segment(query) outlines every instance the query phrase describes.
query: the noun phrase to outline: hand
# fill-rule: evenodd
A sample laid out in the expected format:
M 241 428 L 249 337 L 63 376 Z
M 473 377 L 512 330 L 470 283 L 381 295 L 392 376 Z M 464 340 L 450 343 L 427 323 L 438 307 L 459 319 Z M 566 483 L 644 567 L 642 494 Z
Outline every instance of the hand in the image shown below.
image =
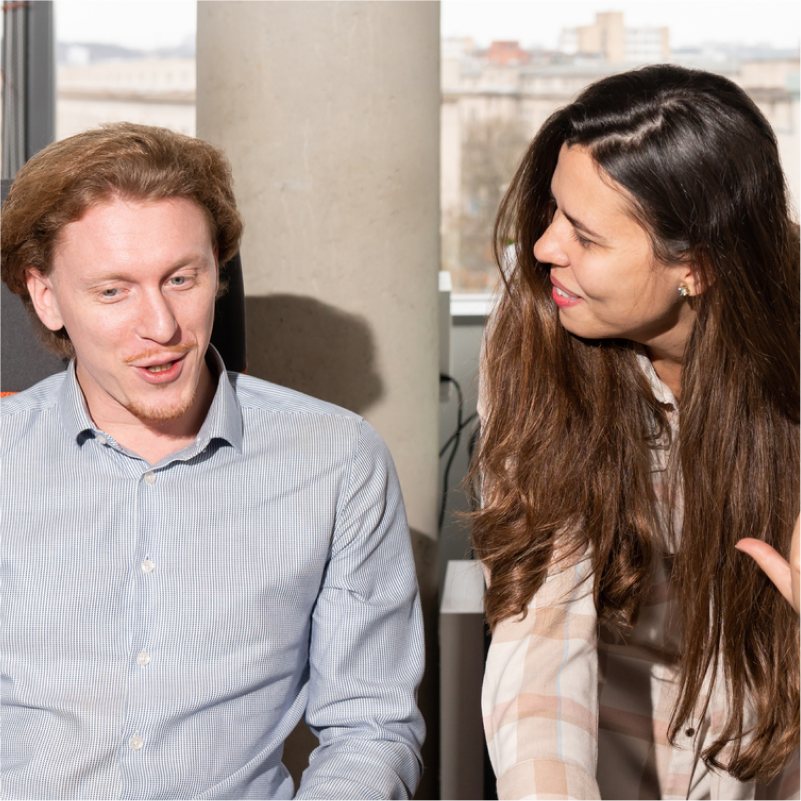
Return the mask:
M 801 603 L 801 592 L 799 585 L 801 574 L 801 553 L 799 543 L 801 524 L 801 516 L 797 519 L 793 532 L 789 564 L 775 549 L 766 543 L 756 539 L 748 538 L 740 540 L 735 547 L 753 558 L 776 586 L 798 614 Z

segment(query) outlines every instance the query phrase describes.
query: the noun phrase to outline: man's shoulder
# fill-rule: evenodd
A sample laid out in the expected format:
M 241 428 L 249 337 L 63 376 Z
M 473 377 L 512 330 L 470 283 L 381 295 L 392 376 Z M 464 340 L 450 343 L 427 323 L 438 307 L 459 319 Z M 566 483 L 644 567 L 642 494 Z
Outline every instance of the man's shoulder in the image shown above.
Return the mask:
M 3 397 L 0 407 L 0 412 L 3 418 L 9 418 L 28 413 L 34 413 L 49 410 L 57 404 L 59 393 L 66 376 L 66 372 L 60 372 L 46 378 L 26 390 Z
M 318 459 L 324 451 L 334 454 L 354 456 L 357 452 L 371 454 L 371 458 L 391 459 L 385 443 L 379 433 L 360 415 L 334 404 L 286 387 L 240 373 L 228 372 L 229 379 L 246 422 L 248 437 L 256 436 L 257 441 L 264 435 L 273 443 L 277 437 L 288 448 L 301 449 L 313 447 Z
M 3 397 L 0 407 L 0 413 L 2 417 L 2 442 L 0 446 L 4 455 L 12 453 L 22 440 L 30 436 L 37 437 L 48 436 L 54 432 L 53 426 L 57 417 L 54 413 L 57 407 L 61 389 L 66 373 L 58 373 L 43 380 L 27 390 Z
M 336 418 L 358 426 L 365 421 L 360 416 L 353 412 L 326 401 L 310 396 L 298 391 L 241 373 L 229 372 L 228 376 L 242 408 L 270 414 L 306 416 L 310 418 Z

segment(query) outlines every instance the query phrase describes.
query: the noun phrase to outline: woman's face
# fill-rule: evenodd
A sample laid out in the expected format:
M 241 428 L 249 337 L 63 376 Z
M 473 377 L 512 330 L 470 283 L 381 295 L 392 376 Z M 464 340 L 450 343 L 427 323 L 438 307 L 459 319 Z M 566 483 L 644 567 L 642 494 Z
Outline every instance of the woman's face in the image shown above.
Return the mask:
M 540 263 L 549 264 L 553 299 L 559 309 L 560 322 L 569 332 L 584 338 L 626 338 L 680 357 L 694 320 L 694 312 L 678 290 L 685 283 L 695 295 L 691 266 L 687 264 L 666 265 L 655 260 L 649 235 L 631 215 L 627 191 L 602 172 L 585 147 L 563 145 L 550 187 L 557 207 L 551 224 L 534 246 L 534 255 Z

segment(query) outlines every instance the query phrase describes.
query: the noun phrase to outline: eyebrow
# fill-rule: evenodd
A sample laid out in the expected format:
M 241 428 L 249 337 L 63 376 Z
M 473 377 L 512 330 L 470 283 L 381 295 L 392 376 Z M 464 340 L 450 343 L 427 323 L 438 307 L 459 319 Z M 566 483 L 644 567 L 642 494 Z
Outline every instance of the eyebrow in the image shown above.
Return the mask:
M 577 229 L 593 238 L 606 243 L 606 238 L 589 228 L 581 222 L 571 216 L 566 212 L 563 209 L 562 212 L 566 219 Z
M 580 221 L 568 214 L 564 209 L 560 209 L 560 210 L 567 220 L 572 224 L 574 228 L 578 230 L 592 238 L 597 240 L 602 243 L 607 243 L 609 239 L 594 231 Z M 552 190 L 550 190 L 550 198 L 558 209 L 559 205 L 554 195 Z

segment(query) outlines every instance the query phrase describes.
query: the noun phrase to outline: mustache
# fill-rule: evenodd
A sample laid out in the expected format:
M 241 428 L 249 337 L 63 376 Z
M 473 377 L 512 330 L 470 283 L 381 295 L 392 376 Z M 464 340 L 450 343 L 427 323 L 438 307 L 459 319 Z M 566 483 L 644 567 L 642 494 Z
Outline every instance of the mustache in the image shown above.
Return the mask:
M 179 356 L 197 346 L 197 341 L 193 340 L 173 346 L 157 348 L 153 348 L 125 358 L 121 361 L 125 363 L 130 363 L 141 360 L 145 360 L 155 356 Z

